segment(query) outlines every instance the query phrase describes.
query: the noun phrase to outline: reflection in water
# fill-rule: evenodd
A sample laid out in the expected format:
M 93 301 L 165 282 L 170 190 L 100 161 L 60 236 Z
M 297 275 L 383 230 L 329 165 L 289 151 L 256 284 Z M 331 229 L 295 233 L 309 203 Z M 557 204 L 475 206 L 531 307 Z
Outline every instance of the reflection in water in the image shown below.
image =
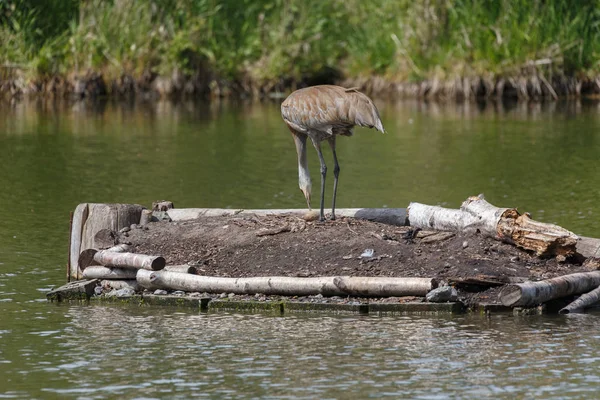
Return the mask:
M 596 315 L 586 315 L 569 318 L 495 316 L 491 318 L 477 316 L 395 317 L 309 317 L 305 316 L 273 317 L 261 315 L 201 314 L 160 309 L 143 309 L 96 306 L 88 307 L 64 307 L 66 322 L 61 329 L 31 332 L 50 344 L 47 353 L 29 357 L 28 363 L 8 373 L 11 382 L 17 377 L 29 381 L 50 382 L 36 390 L 35 384 L 22 388 L 17 394 L 43 397 L 45 392 L 60 396 L 95 398 L 118 397 L 151 397 L 188 398 L 194 393 L 217 398 L 240 398 L 273 396 L 279 398 L 362 398 L 374 396 L 445 398 L 453 392 L 469 398 L 477 396 L 535 398 L 582 396 L 595 390 L 600 380 L 598 346 L 600 322 Z
M 189 397 L 200 395 L 216 398 L 320 398 L 409 397 L 432 398 L 489 396 L 509 398 L 584 397 L 598 387 L 598 316 L 516 317 L 295 317 L 276 318 L 257 315 L 209 315 L 160 309 L 47 305 L 43 298 L 48 289 L 65 281 L 69 213 L 81 202 L 118 202 L 148 205 L 158 199 L 170 199 L 179 207 L 304 208 L 304 200 L 298 188 L 294 145 L 281 119 L 278 103 L 133 101 L 121 103 L 36 100 L 0 103 L 0 166 L 0 204 L 5 205 L 0 234 L 0 398 L 44 398 Z M 598 103 L 582 102 L 451 104 L 408 102 L 389 104 L 378 102 L 387 135 L 358 128 L 354 137 L 338 140 L 342 167 L 339 207 L 404 207 L 411 201 L 456 207 L 468 196 L 483 192 L 491 203 L 531 212 L 536 219 L 557 223 L 580 234 L 598 237 L 600 141 Z M 309 156 L 310 168 L 317 177 L 318 159 Z

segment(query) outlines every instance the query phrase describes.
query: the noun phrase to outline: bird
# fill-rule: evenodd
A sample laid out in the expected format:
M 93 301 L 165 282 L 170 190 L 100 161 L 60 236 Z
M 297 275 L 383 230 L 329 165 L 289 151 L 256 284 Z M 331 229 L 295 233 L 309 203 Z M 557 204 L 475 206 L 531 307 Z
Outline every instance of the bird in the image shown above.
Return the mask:
M 307 139 L 310 139 L 317 152 L 319 158 L 321 178 L 320 207 L 319 221 L 325 221 L 324 208 L 324 196 L 327 167 L 322 153 L 321 142 L 327 140 L 332 151 L 334 164 L 334 181 L 331 220 L 335 220 L 335 206 L 340 169 L 336 152 L 336 135 L 352 136 L 354 126 L 373 128 L 385 134 L 385 130 L 378 110 L 371 99 L 356 88 L 348 88 L 332 85 L 318 85 L 299 89 L 290 94 L 281 104 L 281 113 L 284 121 L 291 132 L 295 145 L 298 159 L 299 185 L 300 189 L 304 195 L 309 209 L 311 209 L 311 180 L 307 160 Z

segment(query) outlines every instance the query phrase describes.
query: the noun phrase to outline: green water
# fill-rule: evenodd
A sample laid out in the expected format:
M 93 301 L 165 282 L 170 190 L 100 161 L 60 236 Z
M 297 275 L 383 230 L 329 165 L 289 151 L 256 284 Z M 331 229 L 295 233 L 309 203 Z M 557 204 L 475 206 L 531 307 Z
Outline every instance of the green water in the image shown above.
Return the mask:
M 448 317 L 271 317 L 259 315 L 201 314 L 171 310 L 46 304 L 44 292 L 65 282 L 69 214 L 80 202 L 115 202 L 149 204 L 154 200 L 169 199 L 178 207 L 301 208 L 305 202 L 297 186 L 295 150 L 275 104 L 167 102 L 101 103 L 22 102 L 0 104 L 0 285 L 0 398 L 253 398 L 476 397 L 591 397 L 600 384 L 598 345 L 600 322 L 597 314 L 556 317 L 460 316 Z M 405 207 L 412 201 L 456 207 L 468 196 L 483 193 L 491 203 L 530 212 L 536 219 L 556 223 L 581 235 L 600 237 L 598 224 L 600 179 L 599 103 L 563 103 L 506 105 L 440 105 L 420 103 L 379 104 L 387 134 L 357 128 L 355 136 L 337 141 L 341 169 L 338 207 Z M 316 154 L 309 153 L 314 182 L 319 182 Z M 330 202 L 331 178 L 325 200 Z

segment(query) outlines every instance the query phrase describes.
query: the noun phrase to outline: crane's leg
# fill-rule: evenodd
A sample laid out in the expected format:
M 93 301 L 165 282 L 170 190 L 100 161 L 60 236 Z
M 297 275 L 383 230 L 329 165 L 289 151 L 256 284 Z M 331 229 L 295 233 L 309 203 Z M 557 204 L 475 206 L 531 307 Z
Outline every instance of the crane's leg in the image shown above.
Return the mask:
M 336 198 L 337 192 L 338 180 L 340 169 L 336 153 L 336 136 L 334 135 L 328 140 L 332 151 L 334 163 L 334 181 L 333 194 L 332 209 L 331 220 L 336 220 L 335 214 L 335 210 Z
M 320 216 L 319 221 L 325 221 L 324 210 L 324 202 L 325 180 L 327 171 L 327 167 L 321 149 L 320 142 L 311 138 L 314 146 L 317 151 L 320 163 L 321 181 L 320 207 Z

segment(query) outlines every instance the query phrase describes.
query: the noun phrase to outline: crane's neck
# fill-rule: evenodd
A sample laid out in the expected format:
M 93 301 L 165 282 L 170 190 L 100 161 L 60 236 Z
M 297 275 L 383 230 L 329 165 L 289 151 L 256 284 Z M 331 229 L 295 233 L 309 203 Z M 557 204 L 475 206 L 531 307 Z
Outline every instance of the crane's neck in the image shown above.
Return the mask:
M 298 159 L 299 182 L 299 186 L 305 197 L 308 205 L 310 209 L 310 200 L 312 187 L 311 182 L 307 159 L 307 136 L 301 136 L 293 132 L 293 135 L 296 147 Z

